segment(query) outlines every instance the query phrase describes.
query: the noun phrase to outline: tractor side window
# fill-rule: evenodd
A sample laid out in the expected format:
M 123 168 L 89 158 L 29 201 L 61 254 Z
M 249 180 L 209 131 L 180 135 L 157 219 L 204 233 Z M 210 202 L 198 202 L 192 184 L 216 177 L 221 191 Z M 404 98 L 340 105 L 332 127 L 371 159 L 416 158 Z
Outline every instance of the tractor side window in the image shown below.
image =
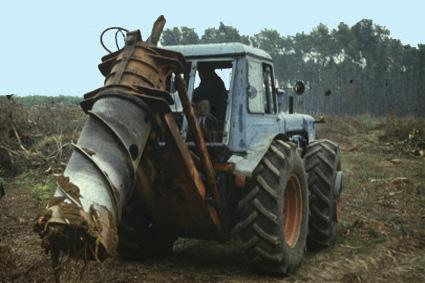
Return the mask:
M 229 92 L 230 90 L 230 85 L 232 74 L 232 65 L 230 65 L 224 68 L 214 68 L 214 71 L 223 82 L 225 86 L 226 91 Z M 195 89 L 200 86 L 201 80 L 199 75 L 199 71 L 196 71 L 194 86 L 194 90 Z M 230 64 L 231 64 L 231 62 L 227 63 Z
M 230 95 L 233 65 L 233 61 L 209 61 L 198 61 L 196 65 L 196 73 L 194 79 L 192 98 L 192 103 L 194 106 L 195 113 L 202 125 L 204 133 L 204 137 L 207 142 L 222 142 L 225 127 L 228 104 L 228 99 Z
M 209 112 L 213 117 L 220 122 L 224 122 L 226 114 L 228 97 L 230 94 L 230 86 L 232 75 L 232 70 L 233 66 L 232 61 L 209 61 L 205 62 L 199 61 L 197 64 L 197 69 L 194 82 L 194 89 L 192 97 L 192 101 L 195 105 L 202 101 L 208 101 L 209 105 Z
M 265 93 L 266 100 L 265 107 L 265 112 L 268 113 L 276 113 L 276 104 L 275 95 L 272 72 L 271 66 L 266 64 L 263 64 L 263 74 Z
M 249 112 L 254 113 L 265 113 L 265 109 L 264 104 L 266 102 L 265 93 L 263 85 L 262 72 L 262 67 L 260 63 L 256 61 L 249 61 L 248 66 L 248 79 L 249 83 L 248 94 L 248 108 Z
M 249 112 L 254 113 L 268 113 L 266 114 L 276 113 L 276 103 L 274 95 L 274 91 L 273 78 L 272 73 L 271 66 L 266 64 L 262 64 L 258 61 L 250 60 L 248 68 L 248 79 L 249 83 L 248 96 L 248 108 Z

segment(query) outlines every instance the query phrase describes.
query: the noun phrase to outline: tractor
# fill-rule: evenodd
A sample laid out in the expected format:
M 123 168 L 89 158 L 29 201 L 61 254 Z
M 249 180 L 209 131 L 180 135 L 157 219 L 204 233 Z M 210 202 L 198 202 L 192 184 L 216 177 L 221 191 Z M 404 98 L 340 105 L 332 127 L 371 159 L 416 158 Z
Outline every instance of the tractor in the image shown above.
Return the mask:
M 271 274 L 282 275 L 293 273 L 299 265 L 306 249 L 317 250 L 328 247 L 335 238 L 340 209 L 342 182 L 341 160 L 339 146 L 330 140 L 317 140 L 315 132 L 317 121 L 311 116 L 295 112 L 293 95 L 302 95 L 305 86 L 300 80 L 289 92 L 277 89 L 272 58 L 265 51 L 239 43 L 206 44 L 158 47 L 158 42 L 166 20 L 162 16 L 154 23 L 150 37 L 143 41 L 140 30 L 131 31 L 116 27 L 116 34 L 125 33 L 125 46 L 103 57 L 98 68 L 105 78 L 104 86 L 85 95 L 81 107 L 88 116 L 63 175 L 58 177 L 56 193 L 37 218 L 34 228 L 42 240 L 42 246 L 51 256 L 54 263 L 64 254 L 73 258 L 102 260 L 117 255 L 133 259 L 142 259 L 166 254 L 172 251 L 174 241 L 179 237 L 217 240 L 223 242 L 237 237 L 257 269 Z M 194 94 L 201 83 L 200 68 L 210 68 L 223 82 L 226 98 L 221 119 L 215 115 L 217 111 L 214 97 L 194 102 Z

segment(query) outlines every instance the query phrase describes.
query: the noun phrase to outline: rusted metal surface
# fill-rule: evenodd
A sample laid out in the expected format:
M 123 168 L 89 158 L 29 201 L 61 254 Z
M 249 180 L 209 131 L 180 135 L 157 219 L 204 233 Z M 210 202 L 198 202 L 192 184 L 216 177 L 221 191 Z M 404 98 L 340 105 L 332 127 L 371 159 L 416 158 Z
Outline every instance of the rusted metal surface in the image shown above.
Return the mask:
M 122 208 L 131 192 L 134 186 L 135 172 L 137 168 L 150 133 L 152 126 L 147 113 L 137 99 L 122 92 L 120 95 L 106 94 L 98 98 L 91 108 L 87 110 L 89 117 L 83 129 L 80 137 L 64 173 L 69 182 L 59 182 L 54 198 L 37 222 L 36 228 L 43 240 L 43 245 L 47 250 L 58 249 L 75 257 L 94 258 L 101 259 L 115 255 L 117 242 L 116 227 L 120 220 Z M 85 238 L 83 246 L 78 246 L 74 251 L 69 249 L 68 245 L 74 246 L 82 240 L 78 238 Z M 73 241 L 66 241 L 69 237 Z
M 92 204 L 88 210 L 84 211 L 79 188 L 74 184 L 70 182 L 68 177 L 61 176 L 58 180 L 58 185 L 64 196 L 56 196 L 48 203 L 48 208 L 42 211 L 37 219 L 35 228 L 42 238 L 42 246 L 47 252 L 58 253 L 58 251 L 66 251 L 69 256 L 76 258 L 95 259 L 102 260 L 108 256 L 115 255 L 114 247 L 117 245 L 116 224 L 112 215 L 108 209 L 96 204 Z M 66 234 L 67 240 L 63 239 Z M 73 230 L 73 233 L 68 232 Z
M 139 31 L 127 32 L 124 48 L 103 58 L 99 68 L 105 76 L 105 83 L 103 87 L 86 94 L 82 106 L 88 117 L 63 176 L 58 181 L 58 185 L 54 197 L 36 220 L 35 229 L 42 238 L 42 246 L 50 253 L 56 262 L 61 253 L 77 258 L 102 260 L 115 255 L 118 241 L 116 227 L 120 221 L 123 208 L 135 187 L 144 197 L 143 201 L 150 208 L 155 221 L 167 227 L 172 227 L 181 234 L 207 236 L 213 237 L 220 233 L 220 222 L 216 208 L 206 202 L 207 193 L 201 176 L 193 160 L 193 155 L 182 139 L 169 107 L 170 98 L 166 90 L 167 77 L 174 73 L 179 77 L 184 71 L 185 61 L 181 54 L 155 47 L 166 20 L 161 16 L 155 23 L 148 41 L 144 42 Z M 214 171 L 199 128 L 191 124 L 192 134 L 195 136 L 203 171 L 207 178 L 208 191 L 214 199 L 218 200 Z M 183 84 L 179 84 L 179 91 L 189 122 L 195 118 Z M 157 149 L 160 136 L 166 136 L 166 146 L 162 153 Z M 174 166 L 174 170 L 163 170 L 164 163 Z
M 63 175 L 69 182 L 59 182 L 54 198 L 36 221 L 35 229 L 43 239 L 43 248 L 55 254 L 62 252 L 78 258 L 93 258 L 102 259 L 116 254 L 117 240 L 116 227 L 120 220 L 122 209 L 135 185 L 135 173 L 152 129 L 152 109 L 139 97 L 146 96 L 160 104 L 165 102 L 154 97 L 151 92 L 165 90 L 165 79 L 171 71 L 182 71 L 178 60 L 173 57 L 169 58 L 158 52 L 150 45 L 142 42 L 139 31 L 129 33 L 124 49 L 110 57 L 110 69 L 106 77 L 105 86 L 87 95 L 86 100 L 82 105 L 89 117 L 83 128 L 81 135 Z
M 196 121 L 195 113 L 193 108 L 189 100 L 187 95 L 186 84 L 184 80 L 180 76 L 176 76 L 176 88 L 178 92 L 180 100 L 183 106 L 184 111 L 188 122 L 190 132 L 192 135 L 196 144 L 203 168 L 203 172 L 206 176 L 208 189 L 215 203 L 219 204 L 219 197 L 214 169 L 206 147 L 204 138 L 200 126 Z
M 152 29 L 151 34 L 147 40 L 146 42 L 149 44 L 156 46 L 159 40 L 166 22 L 165 18 L 161 15 L 155 22 Z
M 232 163 L 213 163 L 213 166 L 214 170 L 221 172 L 233 173 L 235 168 L 234 164 Z
M 205 202 L 206 194 L 205 186 L 192 158 L 191 152 L 181 138 L 180 132 L 170 112 L 163 116 L 163 125 L 166 132 L 166 140 L 167 146 L 160 152 L 149 154 L 151 162 L 142 163 L 142 168 L 138 171 L 140 183 L 136 186 L 141 193 L 151 212 L 156 223 L 160 226 L 172 231 L 181 236 L 187 236 L 207 238 L 214 238 L 221 233 L 221 226 L 217 211 L 213 206 L 209 205 Z M 162 172 L 162 176 L 152 177 L 152 171 Z M 155 198 L 152 194 L 152 191 L 156 191 Z M 158 170 L 158 166 L 163 168 Z M 160 183 L 154 184 L 155 181 Z

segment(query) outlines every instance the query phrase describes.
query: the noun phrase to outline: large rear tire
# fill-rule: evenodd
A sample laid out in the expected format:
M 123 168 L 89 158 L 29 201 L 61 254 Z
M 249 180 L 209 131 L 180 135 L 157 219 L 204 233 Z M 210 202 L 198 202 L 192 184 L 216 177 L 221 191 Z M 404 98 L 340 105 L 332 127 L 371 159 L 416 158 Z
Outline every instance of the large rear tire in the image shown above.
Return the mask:
M 275 140 L 252 175 L 243 191 L 241 199 L 238 204 L 240 220 L 234 228 L 240 235 L 244 246 L 258 268 L 262 271 L 278 275 L 284 275 L 293 273 L 300 263 L 304 253 L 308 228 L 308 192 L 307 181 L 303 162 L 294 145 L 280 140 Z
M 342 188 L 341 183 L 341 158 L 339 146 L 333 142 L 328 140 L 319 140 L 311 143 L 307 146 L 304 157 L 306 170 L 307 170 L 310 195 L 310 207 L 309 234 L 307 240 L 307 245 L 309 250 L 315 251 L 327 248 L 332 244 L 336 236 L 336 230 L 340 212 L 341 198 L 340 196 Z
M 132 260 L 141 260 L 149 258 L 158 257 L 172 253 L 175 237 L 159 232 L 154 225 L 149 219 L 148 215 L 143 208 L 140 198 L 136 192 L 134 192 L 133 196 L 123 210 L 123 215 L 118 230 L 119 239 L 118 252 L 121 257 Z

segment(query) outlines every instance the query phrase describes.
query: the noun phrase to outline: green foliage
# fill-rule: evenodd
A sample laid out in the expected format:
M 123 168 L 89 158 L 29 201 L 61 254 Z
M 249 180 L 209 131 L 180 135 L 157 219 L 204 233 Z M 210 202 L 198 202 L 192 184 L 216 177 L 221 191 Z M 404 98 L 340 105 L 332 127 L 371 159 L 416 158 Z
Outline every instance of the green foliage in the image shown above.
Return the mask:
M 284 49 L 283 42 L 284 39 L 281 36 L 276 30 L 270 29 L 264 29 L 259 33 L 253 36 L 252 39 L 253 46 L 268 51 L 272 56 L 276 56 L 279 54 L 280 50 Z
M 220 24 L 218 28 L 207 28 L 204 33 L 202 37 L 202 43 L 215 43 L 236 42 L 240 42 L 248 44 L 249 42 L 248 37 L 240 35 L 238 30 L 235 28 L 231 26 L 224 25 L 224 23 L 220 21 Z
M 178 28 L 179 27 L 175 27 L 172 29 L 167 29 L 163 31 L 161 42 L 164 45 L 180 45 L 195 44 L 199 43 L 199 37 L 193 28 L 184 27 Z
M 17 102 L 23 105 L 27 106 L 40 105 L 51 104 L 55 104 L 60 103 L 66 105 L 78 105 L 82 101 L 82 97 L 72 96 L 66 96 L 62 95 L 56 96 L 30 95 L 32 96 L 16 96 L 15 98 Z
M 175 27 L 171 29 L 167 29 L 163 32 L 161 40 L 161 44 L 166 45 L 185 45 L 189 44 L 210 43 L 238 42 L 249 44 L 249 37 L 247 36 L 240 35 L 238 30 L 232 26 L 228 26 L 221 22 L 218 28 L 207 28 L 204 33 L 202 37 L 200 38 L 193 28 L 184 27 Z
M 49 180 L 44 183 L 38 183 L 33 186 L 32 191 L 32 192 L 39 202 L 44 203 L 46 203 L 53 195 L 55 187 L 55 183 L 51 180 Z
M 43 207 L 52 196 L 55 190 L 56 184 L 54 177 L 49 175 L 44 176 L 40 174 L 40 172 L 36 170 L 29 170 L 16 177 L 15 182 L 16 185 L 26 189 L 30 190 L 35 198 L 39 201 Z
M 304 80 L 308 86 L 306 93 L 296 99 L 296 111 L 314 114 L 344 114 L 355 115 L 365 113 L 370 113 L 374 115 L 385 115 L 389 114 L 425 116 L 425 45 L 420 45 L 416 48 L 408 45 L 404 46 L 399 40 L 390 37 L 390 31 L 368 19 L 364 19 L 350 27 L 344 23 L 340 23 L 337 28 L 330 30 L 325 24 L 320 24 L 309 33 L 299 33 L 294 36 L 282 36 L 274 29 L 265 29 L 252 36 L 241 35 L 235 27 L 229 26 L 221 22 L 217 28 L 213 27 L 206 29 L 200 38 L 193 30 L 186 27 L 167 29 L 162 38 L 162 45 L 179 44 L 240 42 L 260 48 L 270 53 L 274 60 L 275 72 L 280 85 L 292 84 L 297 80 Z M 323 95 L 328 90 L 332 91 L 330 96 Z

